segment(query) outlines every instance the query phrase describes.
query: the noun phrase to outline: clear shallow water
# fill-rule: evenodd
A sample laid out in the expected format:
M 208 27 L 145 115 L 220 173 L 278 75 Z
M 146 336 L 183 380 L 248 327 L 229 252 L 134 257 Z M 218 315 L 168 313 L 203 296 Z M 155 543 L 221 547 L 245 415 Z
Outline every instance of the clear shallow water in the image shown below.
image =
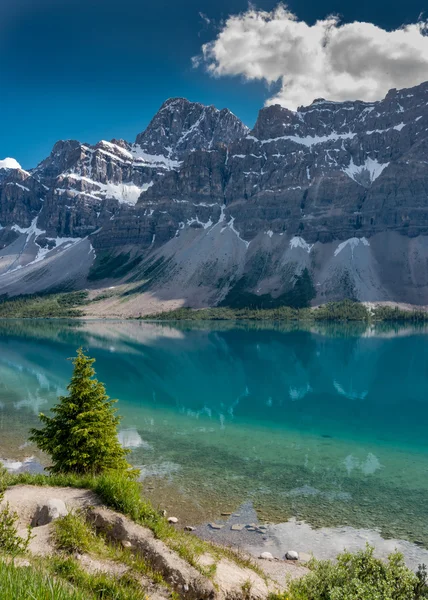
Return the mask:
M 428 336 L 426 330 L 385 328 L 375 331 L 358 326 L 321 326 L 308 330 L 268 325 L 205 323 L 194 328 L 184 325 L 105 321 L 74 323 L 43 321 L 0 321 L 0 457 L 13 459 L 38 453 L 26 444 L 28 429 L 37 425 L 37 412 L 46 411 L 64 391 L 71 373 L 71 365 L 66 359 L 82 344 L 95 356 L 98 377 L 106 383 L 109 395 L 120 399 L 118 406 L 123 418 L 120 435 L 123 442 L 133 448 L 132 461 L 141 466 L 148 485 L 155 485 L 154 500 L 169 494 L 169 505 L 195 519 L 211 518 L 226 509 L 235 510 L 242 502 L 251 501 L 262 518 L 279 522 L 295 517 L 315 526 L 348 526 L 380 530 L 383 535 L 418 542 L 428 548 Z

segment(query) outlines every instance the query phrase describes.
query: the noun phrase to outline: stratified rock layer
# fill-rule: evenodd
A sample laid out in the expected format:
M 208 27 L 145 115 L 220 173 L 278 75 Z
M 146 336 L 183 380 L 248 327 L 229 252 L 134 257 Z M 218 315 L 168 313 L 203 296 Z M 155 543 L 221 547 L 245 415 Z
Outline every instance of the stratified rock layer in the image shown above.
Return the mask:
M 348 298 L 371 301 L 390 300 L 421 304 L 428 304 L 428 82 L 411 89 L 390 91 L 380 102 L 331 102 L 320 99 L 294 113 L 277 105 L 262 109 L 251 132 L 230 112 L 179 98 L 167 100 L 134 144 L 122 140 L 102 141 L 93 146 L 71 140 L 56 143 L 50 155 L 30 172 L 17 168 L 0 168 L 0 281 L 3 292 L 10 295 L 48 290 L 106 286 L 111 280 L 132 285 L 132 294 L 150 293 L 163 300 L 179 299 L 192 307 L 218 304 L 264 306 L 313 303 Z

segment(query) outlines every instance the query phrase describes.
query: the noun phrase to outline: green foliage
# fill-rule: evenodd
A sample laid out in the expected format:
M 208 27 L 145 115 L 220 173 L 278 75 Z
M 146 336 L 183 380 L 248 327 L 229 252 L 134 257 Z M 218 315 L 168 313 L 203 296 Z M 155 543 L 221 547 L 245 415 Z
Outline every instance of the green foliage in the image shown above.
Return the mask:
M 52 410 L 54 416 L 50 417 L 41 413 L 40 418 L 44 426 L 41 430 L 32 429 L 30 439 L 42 450 L 51 456 L 53 463 L 49 470 L 53 473 L 70 473 L 83 474 L 88 473 L 97 474 L 110 469 L 115 470 L 128 471 L 130 467 L 125 458 L 129 451 L 122 448 L 117 437 L 117 428 L 120 421 L 113 406 L 116 400 L 110 400 L 106 394 L 104 384 L 93 378 L 95 371 L 91 365 L 96 361 L 85 354 L 80 348 L 73 360 L 74 370 L 68 389 L 70 395 L 60 397 L 59 402 Z
M 25 318 L 78 317 L 82 315 L 82 311 L 77 308 L 87 303 L 87 292 L 83 291 L 79 291 L 60 294 L 29 295 L 10 298 L 6 296 L 1 297 L 0 302 L 0 318 Z
M 276 308 L 265 309 L 245 308 L 235 309 L 223 306 L 213 308 L 201 309 L 180 308 L 172 311 L 141 317 L 145 320 L 174 321 L 205 321 L 209 320 L 236 321 L 246 320 L 257 321 L 310 322 L 316 321 L 335 322 L 360 322 L 364 323 L 385 321 L 390 322 L 424 323 L 428 322 L 428 312 L 420 310 L 409 311 L 391 307 L 377 306 L 370 312 L 364 304 L 351 300 L 345 300 L 338 302 L 330 302 L 315 308 L 294 308 L 290 306 L 280 306 Z M 299 302 L 303 301 L 303 297 L 309 298 L 303 290 Z M 304 290 L 308 284 L 302 283 Z
M 235 310 L 270 310 L 282 307 L 295 308 L 305 308 L 309 306 L 311 301 L 316 295 L 316 293 L 309 270 L 305 267 L 300 274 L 296 275 L 293 283 L 293 287 L 277 297 L 274 297 L 270 294 L 256 294 L 246 291 L 252 287 L 252 281 L 246 276 L 241 277 L 230 290 L 220 304 L 220 307 Z
M 416 587 L 418 583 L 418 579 L 414 573 L 405 566 L 402 555 L 396 552 L 391 554 L 386 562 L 374 557 L 374 549 L 367 544 L 366 549 L 353 554 L 349 552 L 344 552 L 338 556 L 336 564 L 329 561 L 314 561 L 310 562 L 311 573 L 299 580 L 291 581 L 288 596 L 289 600 L 416 600 Z
M 94 483 L 93 489 L 103 500 L 108 505 L 114 509 L 127 515 L 136 522 L 142 523 L 148 526 L 153 526 L 162 520 L 158 512 L 153 508 L 151 504 L 143 499 L 141 493 L 141 487 L 136 481 L 126 477 L 121 472 L 110 472 L 105 474 L 101 474 Z
M 377 321 L 392 322 L 424 323 L 428 322 L 428 312 L 421 310 L 403 310 L 396 306 L 395 307 L 389 306 L 376 306 L 373 311 L 373 319 Z
M 420 564 L 416 573 L 417 581 L 415 588 L 415 600 L 420 600 L 428 598 L 428 577 L 426 565 L 422 564 L 421 566 Z
M 234 309 L 226 307 L 219 307 L 203 309 L 198 309 L 182 308 L 167 312 L 141 317 L 144 320 L 175 321 L 226 321 L 247 320 L 262 321 L 267 320 L 272 321 L 294 321 L 305 320 L 305 316 L 309 315 L 308 310 L 302 309 L 295 309 L 284 306 L 274 309 L 251 309 L 247 308 L 241 309 Z
M 293 288 L 285 294 L 283 300 L 284 304 L 293 308 L 305 308 L 310 306 L 310 302 L 316 297 L 316 293 L 309 270 L 305 267 L 300 275 L 297 276 Z
M 31 530 L 29 527 L 25 539 L 18 535 L 17 520 L 18 522 L 18 514 L 11 509 L 9 503 L 6 503 L 0 510 L 0 551 L 14 556 L 25 552 L 28 548 L 31 538 Z M 0 495 L 0 503 L 3 499 L 3 492 Z
M 96 533 L 92 527 L 88 524 L 83 515 L 77 512 L 73 512 L 54 521 L 54 537 L 55 543 L 58 549 L 69 553 L 82 553 L 95 552 L 99 553 L 103 551 L 104 547 L 103 540 Z
M 70 586 L 47 574 L 41 568 L 25 567 L 16 566 L 12 563 L 8 564 L 0 560 L 0 598 L 3 600 L 17 600 L 21 599 L 42 600 L 93 600 L 94 596 L 72 589 Z
M 261 321 L 265 320 L 276 321 L 369 321 L 370 315 L 368 310 L 363 304 L 349 300 L 345 300 L 341 302 L 328 303 L 317 308 L 295 308 L 288 306 L 283 306 L 271 309 L 234 309 L 222 307 L 195 310 L 187 308 L 183 308 L 165 313 L 161 313 L 144 317 L 147 320 L 189 320 L 193 321 L 212 320 L 246 320 Z M 303 300 L 301 296 L 299 302 Z
M 10 476 L 6 468 L 0 463 L 0 500 L 3 496 L 2 492 L 4 492 L 8 486 L 10 480 Z
M 54 558 L 51 567 L 55 576 L 65 580 L 86 594 L 90 594 L 90 596 L 85 595 L 85 598 L 94 598 L 101 600 L 146 600 L 146 596 L 141 586 L 135 578 L 131 574 L 127 573 L 118 577 L 102 573 L 87 573 L 70 557 L 66 558 Z
M 359 321 L 368 322 L 370 319 L 370 314 L 365 305 L 351 300 L 344 300 L 340 302 L 331 302 L 320 306 L 316 309 L 313 310 L 313 319 L 320 321 Z

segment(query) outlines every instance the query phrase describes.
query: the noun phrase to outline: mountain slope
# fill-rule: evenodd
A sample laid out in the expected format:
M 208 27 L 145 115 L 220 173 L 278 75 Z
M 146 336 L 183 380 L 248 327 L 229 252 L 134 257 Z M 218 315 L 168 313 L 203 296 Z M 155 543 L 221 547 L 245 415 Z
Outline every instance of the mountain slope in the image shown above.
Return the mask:
M 8 166 L 0 169 L 0 280 L 3 292 L 10 295 L 55 289 L 104 288 L 119 284 L 133 315 L 139 312 L 141 294 L 160 301 L 202 306 L 218 304 L 268 306 L 282 303 L 319 302 L 347 297 L 368 301 L 391 300 L 427 305 L 428 299 L 428 82 L 409 90 L 391 90 L 382 102 L 333 102 L 320 99 L 294 112 L 275 105 L 262 109 L 251 132 L 228 109 L 219 110 L 179 98 L 167 100 L 134 144 L 122 140 L 102 141 L 93 146 L 75 141 L 58 141 L 49 157 L 30 172 Z

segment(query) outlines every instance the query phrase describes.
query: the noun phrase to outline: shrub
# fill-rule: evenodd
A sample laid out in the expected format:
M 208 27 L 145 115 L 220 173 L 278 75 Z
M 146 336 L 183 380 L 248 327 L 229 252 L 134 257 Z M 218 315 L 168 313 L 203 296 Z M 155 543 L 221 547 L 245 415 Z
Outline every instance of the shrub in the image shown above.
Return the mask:
M 77 351 L 77 357 L 73 359 L 74 370 L 68 389 L 70 395 L 60 397 L 59 402 L 52 410 L 54 416 L 39 415 L 44 427 L 40 430 L 32 429 L 30 439 L 42 450 L 51 456 L 53 463 L 49 470 L 54 473 L 98 474 L 109 469 L 127 471 L 131 468 L 125 459 L 130 450 L 123 449 L 118 440 L 117 429 L 120 420 L 113 405 L 117 400 L 110 400 L 102 383 L 93 378 L 95 371 L 91 365 L 96 361 L 85 354 L 81 348 Z
M 344 552 L 337 557 L 337 562 L 325 561 L 312 561 L 310 565 L 312 572 L 301 579 L 291 582 L 289 593 L 290 600 L 412 600 L 416 598 L 415 592 L 418 582 L 418 578 L 404 563 L 402 554 L 396 552 L 392 553 L 386 562 L 374 557 L 374 548 L 368 545 L 365 550 L 356 553 Z
M 98 537 L 95 532 L 87 522 L 82 514 L 75 512 L 69 514 L 54 521 L 54 537 L 57 548 L 69 553 L 85 553 L 93 551 L 98 552 L 104 550 L 104 546 L 102 538 Z
M 17 526 L 18 514 L 11 509 L 9 503 L 7 503 L 0 509 L 0 551 L 1 551 L 7 554 L 15 555 L 26 552 L 31 539 L 31 529 L 28 527 L 26 539 L 19 536 Z M 0 502 L 3 500 L 4 494 L 0 492 Z

